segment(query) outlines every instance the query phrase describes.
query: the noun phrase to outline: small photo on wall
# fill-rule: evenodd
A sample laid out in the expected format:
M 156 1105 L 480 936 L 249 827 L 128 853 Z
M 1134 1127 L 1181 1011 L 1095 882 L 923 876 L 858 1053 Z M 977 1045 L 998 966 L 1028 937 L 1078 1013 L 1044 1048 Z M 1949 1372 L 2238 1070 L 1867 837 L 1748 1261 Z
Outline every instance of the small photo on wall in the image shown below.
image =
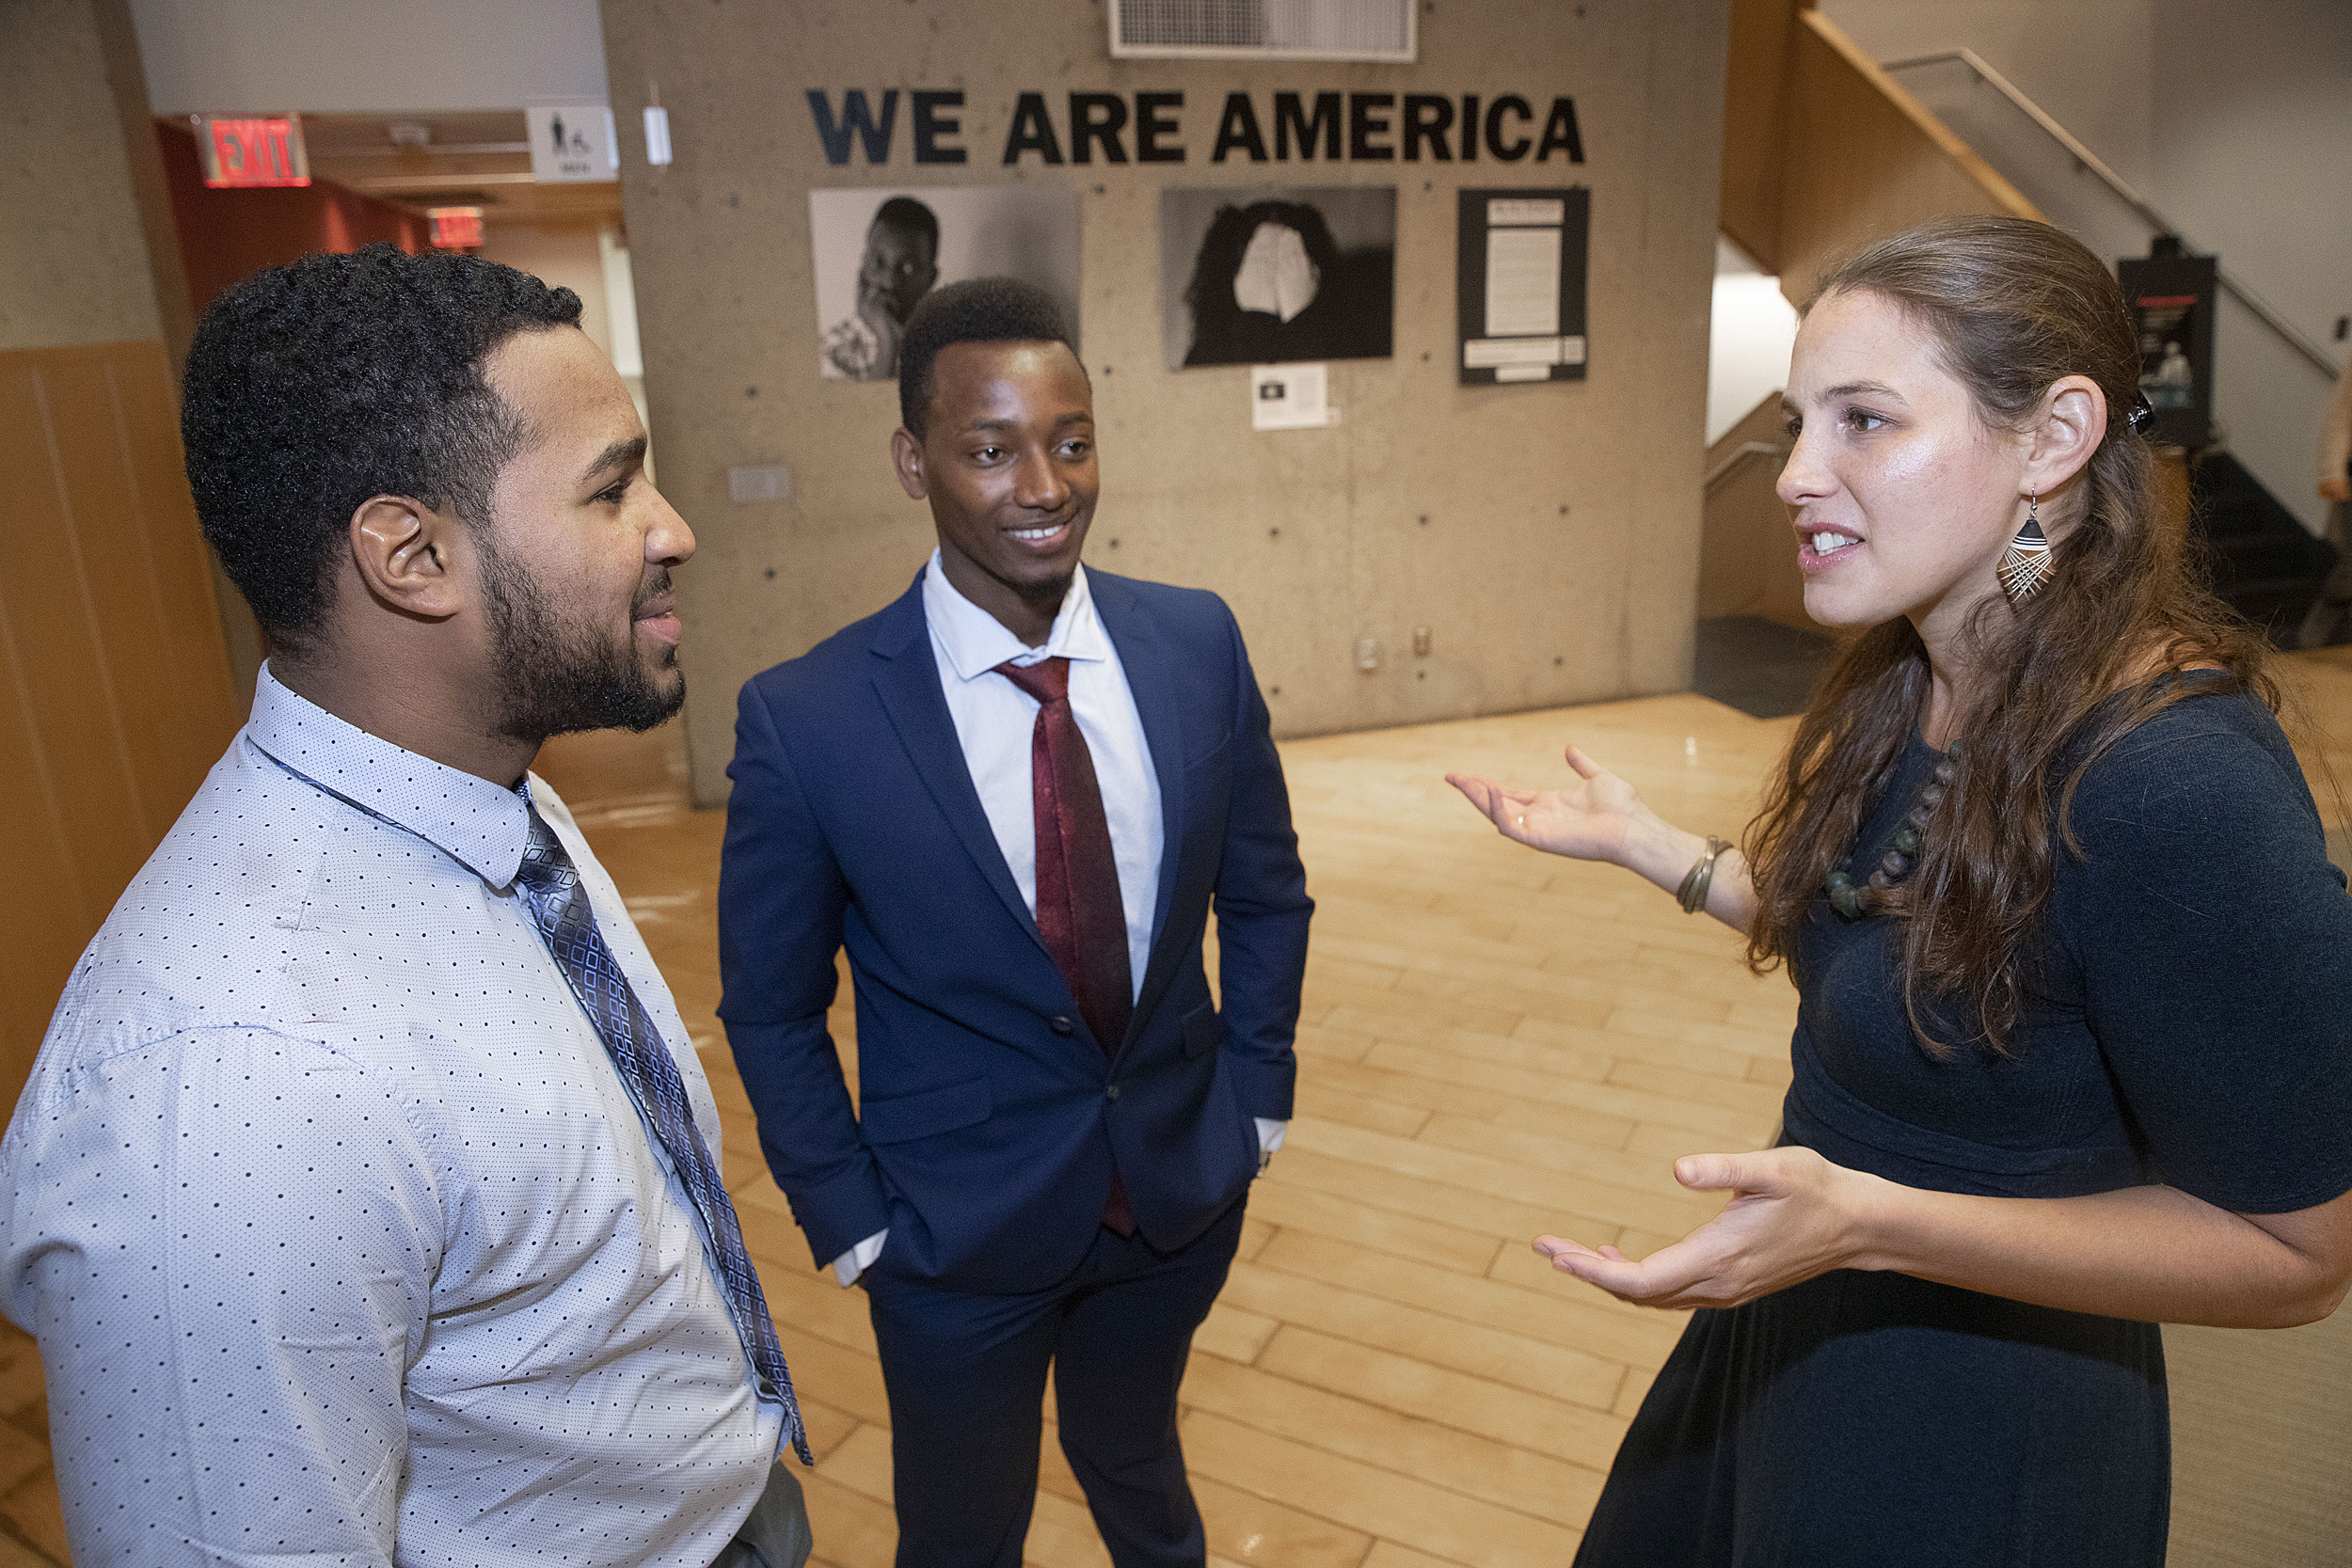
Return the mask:
M 1012 276 L 1039 285 L 1057 300 L 1074 337 L 1079 329 L 1079 206 L 1075 190 L 1066 186 L 1008 184 L 977 186 L 834 188 L 809 192 L 819 372 L 826 379 L 874 381 L 896 379 L 900 336 L 916 304 L 936 286 L 977 277 Z
M 1165 188 L 1160 198 L 1164 358 L 1168 368 L 1389 357 L 1392 352 L 1397 193 L 1393 186 Z

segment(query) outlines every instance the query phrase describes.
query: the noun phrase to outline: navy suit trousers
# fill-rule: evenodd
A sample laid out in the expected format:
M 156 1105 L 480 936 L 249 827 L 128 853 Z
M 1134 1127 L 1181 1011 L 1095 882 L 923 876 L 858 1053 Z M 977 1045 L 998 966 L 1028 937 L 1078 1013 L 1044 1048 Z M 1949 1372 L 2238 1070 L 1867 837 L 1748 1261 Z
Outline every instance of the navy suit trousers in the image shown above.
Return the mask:
M 991 1294 L 945 1290 L 878 1268 L 865 1278 L 891 1409 L 899 1568 L 1019 1568 L 1037 1491 L 1044 1386 L 1052 1368 L 1060 1442 L 1117 1568 L 1200 1568 L 1205 1558 L 1204 1529 L 1188 1485 L 1177 1429 L 1177 1397 L 1192 1338 L 1227 1277 L 1241 1233 L 1247 1194 L 1194 1241 L 1172 1254 L 1103 1228 L 1076 1272 L 1052 1287 L 1031 1292 Z

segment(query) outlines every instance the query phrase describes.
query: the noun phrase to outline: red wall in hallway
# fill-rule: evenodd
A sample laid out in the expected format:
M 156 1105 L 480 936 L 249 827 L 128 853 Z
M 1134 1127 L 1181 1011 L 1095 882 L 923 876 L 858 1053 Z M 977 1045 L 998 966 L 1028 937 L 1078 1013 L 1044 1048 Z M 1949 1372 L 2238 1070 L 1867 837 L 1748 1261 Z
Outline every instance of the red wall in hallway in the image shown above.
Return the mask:
M 205 187 L 193 135 L 179 127 L 161 125 L 158 133 L 192 303 L 199 314 L 219 293 L 255 270 L 319 251 L 348 252 L 378 240 L 389 241 L 414 254 L 430 247 L 425 221 L 401 209 L 321 180 L 306 187 L 216 189 Z

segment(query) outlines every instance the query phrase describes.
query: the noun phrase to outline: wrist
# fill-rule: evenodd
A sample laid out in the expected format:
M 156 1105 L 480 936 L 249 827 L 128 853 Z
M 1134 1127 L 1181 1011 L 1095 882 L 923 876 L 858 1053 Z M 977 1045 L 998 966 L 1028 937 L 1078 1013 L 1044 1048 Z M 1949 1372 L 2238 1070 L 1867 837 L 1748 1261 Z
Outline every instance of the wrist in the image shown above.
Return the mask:
M 1901 1238 L 1905 1231 L 1905 1207 L 1913 1190 L 1869 1173 L 1833 1165 L 1837 1188 L 1836 1202 L 1843 1218 L 1843 1267 L 1874 1272 L 1900 1271 Z
M 1617 863 L 1667 891 L 1674 892 L 1695 863 L 1707 850 L 1706 837 L 1678 830 L 1644 806 L 1629 827 Z

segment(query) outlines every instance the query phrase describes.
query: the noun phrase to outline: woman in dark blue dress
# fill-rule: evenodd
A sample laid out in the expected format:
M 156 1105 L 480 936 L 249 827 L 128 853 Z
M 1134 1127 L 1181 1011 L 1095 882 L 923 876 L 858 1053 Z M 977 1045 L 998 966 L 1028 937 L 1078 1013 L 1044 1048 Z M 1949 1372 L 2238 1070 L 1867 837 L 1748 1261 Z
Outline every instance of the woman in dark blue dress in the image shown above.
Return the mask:
M 2046 225 L 1990 217 L 1942 221 L 1875 245 L 1826 278 L 1799 331 L 1787 400 L 1793 451 L 1782 478 L 1814 620 L 1856 631 L 1801 726 L 1743 851 L 1664 824 L 1619 780 L 1571 746 L 1580 788 L 1540 792 L 1454 780 L 1506 835 L 1546 850 L 1624 864 L 1749 935 L 1751 964 L 1788 963 L 1802 999 L 1780 1148 L 1677 1161 L 1681 1184 L 1732 1195 L 1718 1218 L 1642 1261 L 1549 1236 L 1535 1243 L 1561 1269 L 1634 1303 L 1699 1309 L 1628 1433 L 1576 1560 L 1586 1568 L 2149 1565 L 2164 1560 L 2170 1476 L 2159 1322 L 2279 1327 L 2326 1317 L 2352 1275 L 2352 905 L 2279 722 L 2260 645 L 2183 567 L 2185 518 L 2161 498 L 2133 418 L 2140 359 L 2124 302 L 2096 257 Z

